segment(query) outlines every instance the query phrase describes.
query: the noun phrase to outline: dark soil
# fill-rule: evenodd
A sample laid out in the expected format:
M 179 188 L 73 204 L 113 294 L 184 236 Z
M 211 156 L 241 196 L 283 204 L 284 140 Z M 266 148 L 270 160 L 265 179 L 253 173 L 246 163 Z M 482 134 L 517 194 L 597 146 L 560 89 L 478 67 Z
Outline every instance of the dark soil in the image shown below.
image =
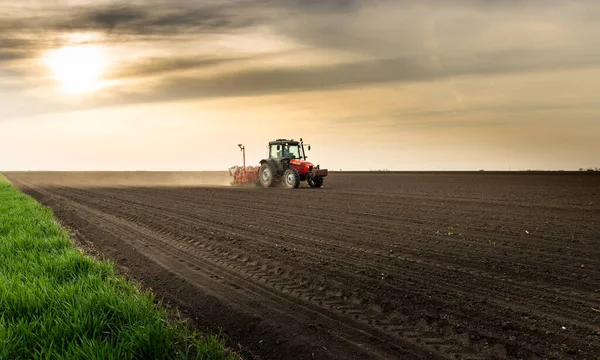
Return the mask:
M 589 174 L 407 174 L 355 174 L 331 173 L 322 189 L 303 188 L 296 190 L 207 186 L 227 182 L 226 175 L 212 174 L 208 181 L 201 174 L 138 173 L 99 175 L 92 173 L 5 173 L 15 185 L 53 209 L 59 221 L 72 230 L 81 246 L 114 261 L 132 278 L 152 289 L 162 299 L 178 308 L 197 328 L 212 331 L 223 329 L 230 346 L 252 359 L 599 359 L 600 348 L 600 176 Z

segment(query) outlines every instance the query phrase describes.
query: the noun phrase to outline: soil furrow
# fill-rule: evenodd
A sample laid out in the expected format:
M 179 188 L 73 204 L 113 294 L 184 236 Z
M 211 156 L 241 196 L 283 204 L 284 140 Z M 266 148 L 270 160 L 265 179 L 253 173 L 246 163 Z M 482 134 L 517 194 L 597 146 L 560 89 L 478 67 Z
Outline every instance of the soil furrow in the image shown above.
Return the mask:
M 527 175 L 463 174 L 332 174 L 324 188 L 296 190 L 191 186 L 188 172 L 182 186 L 169 186 L 180 176 L 175 173 L 102 174 L 14 173 L 6 175 L 19 187 L 53 208 L 59 219 L 74 230 L 84 243 L 118 262 L 126 272 L 184 311 L 197 327 L 223 327 L 232 344 L 238 344 L 248 358 L 265 359 L 343 358 L 348 359 L 444 358 L 463 359 L 596 359 L 600 349 L 600 270 L 596 259 L 600 254 L 600 177 L 586 174 Z
M 471 293 L 471 298 L 477 292 L 474 287 L 462 286 L 456 284 L 452 286 L 440 287 L 447 292 L 454 293 L 456 296 L 459 288 L 464 288 L 464 295 Z M 526 314 L 531 313 L 540 313 L 543 317 L 544 312 L 540 312 L 535 310 L 535 308 L 513 304 L 512 308 L 521 308 L 522 313 Z M 186 222 L 194 222 L 193 218 L 180 217 L 171 219 L 172 220 L 166 223 L 175 223 L 182 224 Z M 151 223 L 152 221 L 152 216 L 150 216 L 154 208 L 150 207 L 144 206 L 142 218 L 148 217 Z M 550 314 L 556 317 L 557 312 L 564 311 L 563 306 L 560 305 L 553 309 L 548 308 Z M 572 324 L 575 326 L 579 325 L 571 319 L 569 319 L 567 314 L 567 317 L 562 318 L 562 324 Z M 448 281 L 448 277 L 441 276 L 438 278 L 428 280 L 437 281 L 440 283 L 444 283 Z M 169 212 L 163 210 L 158 211 L 154 216 L 157 216 L 156 220 L 161 216 L 165 217 Z M 484 295 L 480 297 L 480 300 L 485 300 L 485 298 L 495 292 L 487 290 L 482 292 Z M 528 306 L 534 306 L 537 304 L 541 309 L 540 311 L 544 310 L 545 307 L 543 302 L 534 302 Z M 86 197 L 90 199 L 95 199 L 94 201 L 100 201 L 97 196 Z M 216 250 L 218 255 L 222 249 L 217 249 L 209 248 L 211 251 Z M 233 233 L 234 236 L 240 236 L 240 233 Z M 491 301 L 492 303 L 496 303 L 496 307 L 498 305 L 498 301 Z M 504 296 L 508 296 L 506 288 Z M 505 306 L 510 304 L 504 303 L 499 303 Z M 160 229 L 160 225 L 157 225 L 156 230 Z M 212 230 L 217 230 L 221 227 L 217 227 Z M 516 298 L 515 293 L 511 297 Z M 127 216 L 125 213 L 120 216 Z M 423 261 L 419 261 L 419 263 L 423 263 Z M 560 326 L 558 322 L 556 326 Z M 439 284 L 437 287 L 440 288 Z M 575 313 L 570 314 L 574 315 Z

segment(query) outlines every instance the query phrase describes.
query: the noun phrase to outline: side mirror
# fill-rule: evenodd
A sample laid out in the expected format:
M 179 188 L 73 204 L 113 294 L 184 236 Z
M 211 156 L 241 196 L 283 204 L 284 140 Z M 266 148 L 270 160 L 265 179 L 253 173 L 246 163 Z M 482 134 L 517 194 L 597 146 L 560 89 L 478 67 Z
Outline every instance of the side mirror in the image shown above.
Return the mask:
M 311 146 L 309 144 L 308 148 L 309 152 L 311 150 Z

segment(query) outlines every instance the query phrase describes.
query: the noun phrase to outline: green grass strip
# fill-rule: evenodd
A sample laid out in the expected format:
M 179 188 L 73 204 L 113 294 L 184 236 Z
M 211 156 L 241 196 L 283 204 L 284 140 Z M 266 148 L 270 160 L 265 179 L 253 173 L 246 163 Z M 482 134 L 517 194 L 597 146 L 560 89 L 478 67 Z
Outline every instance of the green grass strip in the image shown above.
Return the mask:
M 155 302 L 153 294 L 128 281 L 117 273 L 113 264 L 106 261 L 99 261 L 76 250 L 68 235 L 55 220 L 52 211 L 11 186 L 0 174 L 0 359 L 57 359 L 66 358 L 91 359 L 237 359 L 225 350 L 223 340 L 216 335 L 200 336 L 194 332 L 180 319 L 170 320 L 168 312 Z

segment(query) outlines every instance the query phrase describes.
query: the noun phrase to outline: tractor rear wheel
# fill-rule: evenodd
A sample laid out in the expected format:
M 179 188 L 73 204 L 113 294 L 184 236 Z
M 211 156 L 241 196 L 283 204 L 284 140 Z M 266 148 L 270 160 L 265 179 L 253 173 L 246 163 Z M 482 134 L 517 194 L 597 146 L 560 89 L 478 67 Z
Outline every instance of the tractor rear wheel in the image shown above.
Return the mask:
M 288 168 L 284 173 L 283 177 L 283 181 L 282 184 L 287 188 L 292 188 L 296 189 L 299 188 L 300 184 L 300 177 L 298 171 L 292 168 Z
M 324 182 L 324 178 L 321 176 L 315 176 L 317 177 L 310 178 L 308 182 L 310 187 L 313 188 L 320 188 L 322 187 Z
M 259 180 L 261 185 L 266 188 L 273 186 L 274 182 L 274 175 L 273 170 L 268 163 L 263 163 L 260 168 L 259 173 Z

